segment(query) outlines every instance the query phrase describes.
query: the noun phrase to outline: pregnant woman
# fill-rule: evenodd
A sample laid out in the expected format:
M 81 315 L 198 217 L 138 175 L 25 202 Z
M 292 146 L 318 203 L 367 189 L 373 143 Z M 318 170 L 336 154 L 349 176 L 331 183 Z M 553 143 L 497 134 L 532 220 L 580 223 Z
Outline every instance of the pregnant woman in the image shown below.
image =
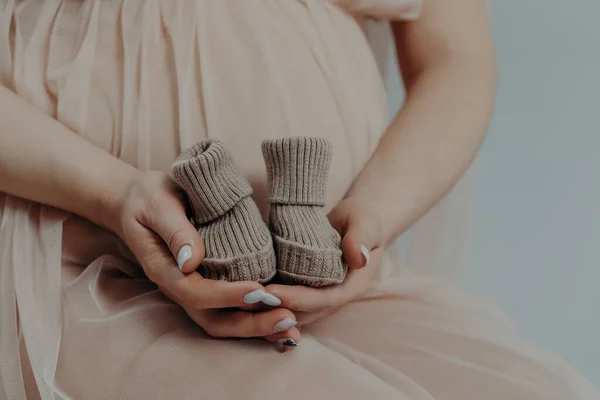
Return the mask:
M 569 366 L 524 341 L 498 310 L 437 279 L 402 273 L 386 247 L 438 202 L 466 170 L 482 141 L 492 106 L 495 80 L 494 58 L 483 0 L 267 0 L 131 0 L 77 1 L 1 0 L 0 13 L 0 398 L 15 399 L 462 399 L 598 399 L 598 393 Z M 267 177 L 261 151 L 261 140 L 295 136 L 326 137 L 333 149 L 326 209 L 332 225 L 340 232 L 344 257 L 350 271 L 343 284 L 323 288 L 209 280 L 195 272 L 205 256 L 204 241 L 185 214 L 188 204 L 169 174 L 178 153 L 204 139 L 220 140 L 251 184 L 263 217 L 267 218 Z M 365 19 L 391 20 L 407 98 L 404 106 L 390 125 L 380 73 L 362 28 Z

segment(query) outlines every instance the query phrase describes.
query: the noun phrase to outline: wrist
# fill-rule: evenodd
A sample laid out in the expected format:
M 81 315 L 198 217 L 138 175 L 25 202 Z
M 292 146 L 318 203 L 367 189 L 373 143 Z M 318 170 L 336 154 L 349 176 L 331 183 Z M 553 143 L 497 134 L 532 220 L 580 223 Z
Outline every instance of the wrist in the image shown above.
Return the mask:
M 398 235 L 397 230 L 398 222 L 396 216 L 393 211 L 397 205 L 390 204 L 386 199 L 381 196 L 375 196 L 358 192 L 351 191 L 346 196 L 342 202 L 349 204 L 350 213 L 360 217 L 362 219 L 367 219 L 372 224 L 378 228 L 376 229 L 380 236 L 383 244 L 388 243 L 396 239 Z
M 94 215 L 90 218 L 93 222 L 110 230 L 120 236 L 122 215 L 123 207 L 132 189 L 142 172 L 129 165 L 125 165 L 112 175 L 105 187 L 101 188 L 93 207 L 92 211 Z

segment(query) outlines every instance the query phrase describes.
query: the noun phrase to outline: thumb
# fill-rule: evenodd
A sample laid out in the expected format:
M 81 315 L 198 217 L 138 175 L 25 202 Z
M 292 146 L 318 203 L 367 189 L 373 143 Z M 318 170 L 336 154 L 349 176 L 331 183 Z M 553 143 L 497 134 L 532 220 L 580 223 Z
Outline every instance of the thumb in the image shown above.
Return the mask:
M 370 263 L 370 252 L 381 245 L 380 235 L 380 230 L 375 222 L 371 222 L 359 219 L 354 220 L 350 219 L 347 224 L 345 232 L 342 241 L 342 248 L 344 259 L 350 269 L 359 269 L 365 267 Z
M 173 212 L 171 213 L 163 213 L 155 218 L 151 227 L 163 240 L 167 245 L 176 261 L 179 268 L 183 273 L 190 273 L 197 269 L 204 259 L 205 253 L 203 238 L 197 230 L 187 218 L 183 212 Z

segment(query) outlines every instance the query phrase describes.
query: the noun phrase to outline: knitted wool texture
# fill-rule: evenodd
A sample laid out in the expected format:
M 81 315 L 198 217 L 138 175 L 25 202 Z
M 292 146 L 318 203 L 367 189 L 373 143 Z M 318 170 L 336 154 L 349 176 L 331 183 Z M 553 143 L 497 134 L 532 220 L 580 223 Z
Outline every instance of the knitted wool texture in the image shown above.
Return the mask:
M 284 283 L 317 287 L 341 283 L 346 276 L 347 268 L 342 259 L 341 240 L 339 233 L 331 226 L 324 212 L 328 171 L 331 163 L 331 145 L 326 139 L 307 137 L 294 137 L 262 141 L 262 150 L 267 169 L 269 194 L 269 201 L 271 205 L 269 222 L 273 233 L 278 262 L 278 273 Z
M 222 142 L 207 139 L 181 153 L 173 167 L 173 177 L 186 193 L 193 212 L 193 219 L 204 239 L 205 251 L 205 258 L 199 270 L 202 276 L 209 279 L 233 281 L 255 281 L 264 283 L 270 280 L 276 273 L 276 261 L 271 235 L 267 226 L 262 220 L 258 209 L 251 197 L 253 191 L 246 179 L 242 176 Z

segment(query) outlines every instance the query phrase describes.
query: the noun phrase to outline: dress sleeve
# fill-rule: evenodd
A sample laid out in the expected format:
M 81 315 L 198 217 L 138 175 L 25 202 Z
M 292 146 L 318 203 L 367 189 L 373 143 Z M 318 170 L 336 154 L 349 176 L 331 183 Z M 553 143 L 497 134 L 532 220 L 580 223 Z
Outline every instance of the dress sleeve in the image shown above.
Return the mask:
M 423 0 L 332 0 L 333 3 L 354 15 L 381 20 L 413 20 L 418 18 L 421 10 L 421 5 Z

